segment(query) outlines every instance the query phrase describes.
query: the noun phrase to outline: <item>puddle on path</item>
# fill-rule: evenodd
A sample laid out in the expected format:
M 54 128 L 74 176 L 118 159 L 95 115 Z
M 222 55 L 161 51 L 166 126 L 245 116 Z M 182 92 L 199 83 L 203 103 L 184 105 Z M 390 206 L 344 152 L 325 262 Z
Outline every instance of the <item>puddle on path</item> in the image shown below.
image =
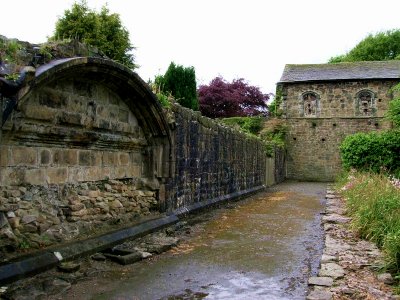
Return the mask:
M 259 194 L 225 208 L 205 214 L 206 222 L 195 225 L 195 236 L 177 247 L 153 260 L 145 261 L 132 265 L 132 269 L 124 280 L 115 279 L 111 276 L 101 280 L 101 287 L 95 291 L 86 291 L 87 299 L 208 299 L 304 299 L 307 288 L 307 277 L 316 273 L 323 242 L 320 221 L 320 212 L 322 211 L 326 185 L 317 183 L 295 183 L 283 183 L 272 188 L 268 192 Z

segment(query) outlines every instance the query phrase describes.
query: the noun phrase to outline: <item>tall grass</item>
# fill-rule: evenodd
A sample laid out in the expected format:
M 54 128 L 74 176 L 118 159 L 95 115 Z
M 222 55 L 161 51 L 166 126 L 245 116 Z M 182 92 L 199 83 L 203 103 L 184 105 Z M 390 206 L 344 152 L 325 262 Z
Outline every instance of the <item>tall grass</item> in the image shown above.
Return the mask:
M 362 173 L 352 172 L 339 181 L 339 188 L 346 201 L 348 212 L 352 219 L 352 227 L 358 232 L 361 237 L 372 241 L 376 243 L 378 247 L 382 249 L 385 255 L 385 266 L 387 270 L 393 272 L 399 280 L 400 272 L 400 188 L 389 178 L 381 174 Z

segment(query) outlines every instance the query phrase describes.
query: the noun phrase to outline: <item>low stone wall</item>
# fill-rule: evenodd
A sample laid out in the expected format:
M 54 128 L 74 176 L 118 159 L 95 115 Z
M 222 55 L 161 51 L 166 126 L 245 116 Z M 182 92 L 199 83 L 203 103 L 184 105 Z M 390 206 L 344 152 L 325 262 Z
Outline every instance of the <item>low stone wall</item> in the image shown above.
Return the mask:
M 62 185 L 56 184 L 46 186 L 36 185 L 0 186 L 0 248 L 4 251 L 10 251 L 27 248 L 38 248 L 59 242 L 63 242 L 95 232 L 99 233 L 103 230 L 111 230 L 119 225 L 124 225 L 128 222 L 132 222 L 139 216 L 149 215 L 150 213 L 157 214 L 159 209 L 155 191 L 142 190 L 142 181 L 134 179 L 98 181 Z
M 249 190 L 266 184 L 266 169 L 267 157 L 265 151 L 265 146 L 260 140 L 253 138 L 208 118 L 202 116 L 198 113 L 174 104 L 172 108 L 174 116 L 175 126 L 173 133 L 175 143 L 173 155 L 174 174 L 172 178 L 166 185 L 166 200 L 165 204 L 168 211 L 189 206 L 196 203 L 229 195 L 237 192 Z M 273 183 L 277 181 L 274 177 Z M 283 178 L 278 177 L 278 181 Z

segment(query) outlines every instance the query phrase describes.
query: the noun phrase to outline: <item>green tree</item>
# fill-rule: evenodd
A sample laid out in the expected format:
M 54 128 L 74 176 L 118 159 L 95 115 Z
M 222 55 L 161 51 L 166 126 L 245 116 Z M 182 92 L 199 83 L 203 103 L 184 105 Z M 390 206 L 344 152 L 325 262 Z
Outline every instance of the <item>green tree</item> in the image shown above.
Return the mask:
M 195 71 L 194 67 L 184 67 L 181 65 L 177 65 L 172 61 L 166 72 L 163 76 L 156 76 L 156 83 L 160 88 L 162 92 L 166 93 L 170 93 L 176 100 L 179 104 L 185 107 L 195 110 L 199 109 L 196 86 L 196 80 Z
M 337 56 L 330 58 L 329 63 L 347 62 L 364 61 L 376 61 L 389 60 L 400 59 L 400 29 L 392 30 L 384 32 L 380 32 L 374 35 L 370 34 L 360 42 L 351 50 L 346 54 Z
M 135 68 L 134 60 L 134 56 L 129 52 L 134 49 L 130 42 L 128 30 L 122 24 L 119 14 L 115 13 L 111 14 L 107 6 L 103 6 L 99 13 L 89 8 L 86 1 L 82 0 L 81 2 L 73 4 L 71 9 L 65 10 L 64 15 L 57 20 L 54 36 L 51 39 L 63 39 L 68 38 L 77 39 L 82 42 L 90 45 L 95 46 L 110 58 L 119 62 L 131 68 Z

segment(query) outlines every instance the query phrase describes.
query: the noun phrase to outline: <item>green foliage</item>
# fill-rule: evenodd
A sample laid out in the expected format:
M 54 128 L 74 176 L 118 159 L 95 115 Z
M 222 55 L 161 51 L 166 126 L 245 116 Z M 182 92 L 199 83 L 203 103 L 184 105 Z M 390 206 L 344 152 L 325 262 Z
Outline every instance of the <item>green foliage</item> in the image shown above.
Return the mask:
M 0 39 L 0 62 L 3 61 L 10 63 L 13 63 L 18 64 L 19 62 L 18 57 L 18 53 L 23 47 L 18 41 L 14 40 L 6 40 Z
M 390 121 L 392 121 L 395 128 L 400 128 L 400 98 L 396 98 L 398 99 L 391 100 L 389 103 L 389 107 L 386 116 Z M 394 91 L 400 92 L 400 83 L 393 88 Z
M 260 137 L 266 144 L 266 152 L 268 156 L 272 157 L 274 154 L 276 148 L 285 149 L 286 144 L 285 140 L 286 140 L 287 129 L 288 131 L 287 125 L 284 120 L 273 118 L 265 122 L 263 130 L 260 133 Z
M 76 39 L 84 43 L 97 47 L 106 55 L 110 58 L 119 62 L 131 68 L 135 67 L 133 54 L 129 53 L 133 48 L 129 39 L 129 33 L 126 28 L 122 25 L 119 14 L 111 14 L 107 6 L 103 6 L 99 13 L 89 8 L 86 1 L 82 0 L 80 3 L 75 2 L 70 10 L 66 10 L 63 17 L 59 18 L 56 24 L 55 32 L 52 38 L 56 40 L 68 38 Z
M 171 106 L 171 102 L 175 101 L 174 100 L 173 96 L 169 93 L 162 92 L 162 87 L 161 89 L 162 83 L 162 76 L 158 75 L 155 78 L 154 82 L 148 82 L 153 92 L 157 97 L 157 98 L 162 106 L 168 108 L 172 107 Z
M 377 172 L 388 171 L 395 174 L 400 173 L 400 130 L 394 130 L 390 131 L 382 132 L 359 133 L 352 135 L 346 137 L 340 147 L 341 157 L 344 168 L 347 169 L 354 168 L 358 170 Z
M 347 62 L 364 61 L 374 61 L 389 60 L 400 59 L 400 30 L 398 29 L 396 30 L 391 30 L 384 32 L 380 32 L 374 35 L 370 34 L 364 39 L 360 42 L 351 50 L 346 54 L 333 57 L 329 60 L 329 63 Z
M 274 118 L 266 120 L 266 118 L 261 116 L 257 116 L 255 117 L 235 117 L 220 119 L 225 124 L 231 126 L 240 130 L 250 135 L 259 137 L 265 144 L 265 148 L 266 154 L 270 157 L 274 156 L 275 150 L 276 148 L 285 149 L 285 141 L 287 130 L 287 126 L 284 120 Z
M 155 82 L 159 86 L 161 91 L 165 94 L 171 93 L 178 103 L 183 106 L 189 108 L 193 110 L 198 110 L 199 108 L 196 87 L 196 82 L 195 69 L 192 67 L 184 67 L 181 65 L 177 65 L 172 61 L 163 77 L 162 75 L 157 76 Z
M 261 117 L 262 116 L 258 116 L 256 117 L 234 117 L 221 119 L 221 121 L 225 124 L 239 129 L 249 134 L 256 135 L 258 135 L 262 129 L 265 118 Z
M 276 93 L 274 99 L 268 107 L 268 111 L 270 116 L 275 117 L 280 117 L 282 114 L 283 113 L 280 107 L 281 104 L 283 99 L 282 92 L 282 87 L 279 85 L 278 84 L 276 91 Z
M 347 210 L 352 219 L 352 227 L 359 233 L 362 238 L 368 239 L 376 243 L 378 247 L 382 248 L 385 255 L 386 269 L 400 275 L 400 220 L 399 216 L 400 206 L 400 192 L 393 179 L 391 180 L 383 175 L 353 172 L 343 180 L 339 185 L 340 190 L 346 200 Z

